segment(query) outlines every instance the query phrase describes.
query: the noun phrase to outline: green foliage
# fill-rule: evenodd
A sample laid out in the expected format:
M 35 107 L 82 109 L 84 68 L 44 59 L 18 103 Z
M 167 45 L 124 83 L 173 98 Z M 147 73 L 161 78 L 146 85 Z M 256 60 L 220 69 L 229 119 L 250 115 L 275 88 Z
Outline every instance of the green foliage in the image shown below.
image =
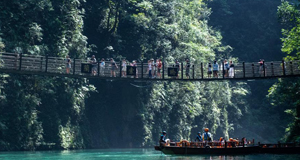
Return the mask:
M 271 60 L 281 60 L 283 56 L 280 50 L 281 45 L 280 40 L 281 34 L 280 29 L 280 25 L 276 16 L 276 9 L 279 4 L 280 6 L 280 0 L 256 0 L 252 1 L 246 0 L 205 0 L 208 1 L 208 7 L 212 8 L 213 11 L 210 17 L 209 25 L 213 26 L 216 29 L 220 30 L 224 39 L 222 40 L 223 44 L 230 45 L 233 49 L 231 55 L 235 57 L 238 57 L 240 61 L 251 62 L 255 62 L 260 59 Z M 220 53 L 226 58 L 231 57 L 226 53 Z
M 286 134 L 284 138 L 287 141 L 299 141 L 300 125 L 300 119 L 299 121 L 300 113 L 299 88 L 300 81 L 297 79 L 291 80 L 283 79 L 277 83 L 272 86 L 269 91 L 269 95 L 268 96 L 271 101 L 272 105 L 277 106 L 284 107 L 285 113 L 289 114 L 292 118 L 291 122 L 286 130 Z M 283 34 L 282 43 L 283 41 L 282 51 L 288 54 L 285 60 L 298 60 L 300 57 L 299 47 L 300 23 L 300 15 L 298 10 L 299 6 L 298 4 L 292 5 L 286 1 L 282 1 L 282 5 L 278 7 L 278 15 L 281 21 L 284 25 L 285 29 L 282 30 Z
M 171 139 L 174 140 L 186 139 L 193 140 L 195 133 L 200 131 L 202 132 L 204 128 L 209 127 L 211 132 L 215 135 L 216 139 L 220 136 L 229 138 L 230 133 L 233 133 L 233 125 L 237 123 L 243 114 L 247 106 L 243 100 L 241 101 L 248 93 L 247 89 L 243 88 L 245 84 L 231 84 L 226 82 L 222 83 L 215 83 L 211 82 L 205 83 L 185 83 L 165 82 L 160 84 L 154 85 L 153 89 L 150 94 L 151 96 L 146 106 L 144 114 L 145 132 L 146 132 L 144 142 L 146 146 L 152 146 L 157 138 L 157 135 L 163 130 L 167 130 Z
M 1 74 L 0 93 L 1 100 L 0 109 L 2 115 L 0 118 L 0 150 L 29 150 L 49 148 L 60 149 L 64 149 L 85 148 L 89 146 L 89 137 L 88 124 L 84 114 L 85 110 L 85 100 L 89 92 L 95 90 L 85 79 L 53 78 L 49 77 L 27 76 L 17 76 Z M 62 1 L 36 0 L 18 0 L 14 1 L 0 1 L 0 33 L 1 31 L 0 51 L 4 51 L 30 54 L 56 56 L 63 56 L 70 54 L 73 59 L 75 57 L 80 58 L 84 57 L 90 50 L 87 46 L 87 37 L 82 34 L 83 26 L 83 17 L 84 11 L 82 7 L 83 0 L 66 0 Z
M 47 0 L 40 1 L 34 0 L 19 0 L 15 1 L 0 1 L 0 9 L 1 29 L 3 40 L 6 45 L 6 51 L 13 52 L 17 48 L 21 48 L 24 53 L 37 54 L 43 55 L 48 54 L 51 56 L 64 56 L 69 54 L 73 57 L 84 57 L 89 50 L 87 47 L 87 37 L 82 34 L 83 24 L 82 14 L 85 12 L 80 8 L 82 0 L 80 0 L 51 1 Z
M 280 106 L 280 107 L 284 108 L 286 113 L 293 117 L 292 121 L 286 130 L 286 136 L 283 138 L 287 141 L 298 141 L 299 143 L 300 131 L 300 122 L 299 118 L 300 114 L 299 110 L 300 106 L 299 94 L 300 92 L 300 82 L 299 77 L 298 79 L 292 80 L 279 80 L 279 82 L 275 84 L 270 88 L 268 97 L 272 100 L 272 104 L 276 106 Z
M 289 60 L 299 59 L 300 55 L 299 44 L 300 37 L 299 39 L 300 31 L 300 13 L 296 6 L 290 5 L 287 1 L 283 1 L 281 6 L 278 7 L 278 16 L 281 22 L 286 27 L 282 31 L 284 37 L 281 39 L 283 43 L 282 50 L 284 52 L 290 55 L 285 58 Z
M 5 47 L 4 42 L 3 44 L 2 40 L 0 36 L 0 52 L 3 52 Z
M 3 144 L 0 150 L 32 150 L 37 148 L 46 146 L 51 143 L 55 143 L 55 148 L 62 148 L 66 149 L 73 148 L 85 148 L 87 143 L 83 143 L 89 140 L 82 136 L 82 130 L 86 127 L 82 124 L 84 121 L 84 109 L 85 111 L 84 99 L 89 91 L 95 90 L 92 87 L 84 86 L 84 80 L 77 80 L 65 78 L 64 79 L 56 78 L 49 78 L 25 76 L 7 76 L 3 78 L 5 85 L 1 91 L 1 97 L 2 97 L 0 110 L 2 114 L 0 120 L 1 124 L 0 141 Z M 70 131 L 65 134 L 65 130 Z
M 75 79 L 50 77 L 0 75 L 0 112 L 4 113 L 0 118 L 0 150 L 30 150 L 50 145 L 56 149 L 71 149 L 93 147 L 136 147 L 151 146 L 156 144 L 159 134 L 163 130 L 167 130 L 172 140 L 193 139 L 194 134 L 208 126 L 215 137 L 251 136 L 250 131 L 255 132 L 257 127 L 264 126 L 261 132 L 253 134 L 262 135 L 264 130 L 279 129 L 271 125 L 267 118 L 274 110 L 268 110 L 266 105 L 256 108 L 252 101 L 261 98 L 246 100 L 252 95 L 250 87 L 245 83 L 215 82 L 166 82 L 142 83 L 140 88 L 134 88 L 132 84 L 125 82 L 106 82 L 95 80 Z M 9 52 L 20 52 L 31 54 L 57 56 L 63 56 L 70 54 L 72 58 L 84 58 L 89 54 L 95 54 L 97 58 L 124 57 L 128 59 L 162 58 L 169 63 L 177 59 L 182 60 L 188 58 L 197 63 L 201 62 L 206 63 L 218 59 L 229 58 L 235 60 L 237 56 L 241 59 L 249 61 L 261 58 L 265 49 L 274 46 L 265 56 L 274 57 L 273 53 L 278 53 L 277 41 L 267 41 L 279 37 L 272 7 L 280 3 L 270 0 L 266 3 L 261 1 L 248 1 L 218 0 L 212 1 L 207 7 L 207 1 L 197 0 L 101 0 L 90 0 L 86 2 L 82 0 L 51 1 L 47 0 L 15 0 L 13 1 L 0 1 L 0 30 L 1 34 L 0 49 Z M 87 83 L 93 83 L 97 88 L 97 92 L 91 92 L 96 89 Z M 293 113 L 293 109 L 287 108 L 289 113 Z M 219 27 L 219 31 L 209 26 Z M 276 124 L 284 124 L 275 119 Z M 269 112 L 266 117 L 262 112 Z M 232 50 L 235 57 L 231 58 Z M 257 7 L 259 11 L 255 13 Z

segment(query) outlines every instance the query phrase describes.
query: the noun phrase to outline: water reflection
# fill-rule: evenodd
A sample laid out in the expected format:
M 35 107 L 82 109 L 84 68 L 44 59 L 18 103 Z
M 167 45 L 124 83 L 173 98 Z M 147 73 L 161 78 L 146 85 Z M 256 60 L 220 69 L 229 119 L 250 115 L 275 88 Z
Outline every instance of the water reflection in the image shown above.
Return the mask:
M 283 160 L 281 159 L 288 160 L 300 160 L 300 154 L 288 155 L 263 154 L 243 155 L 191 155 L 193 156 L 187 155 L 165 155 L 160 152 L 156 151 L 153 149 L 104 149 L 102 150 L 85 150 L 63 151 L 54 151 L 32 152 L 0 152 L 0 160 L 4 159 L 7 160 L 18 160 L 22 159 L 29 160 L 43 159 L 52 160 Z
M 159 159 L 170 160 L 246 160 L 246 156 L 237 156 L 223 155 L 219 156 L 203 155 L 187 156 L 178 156 L 175 155 L 171 156 L 162 157 Z

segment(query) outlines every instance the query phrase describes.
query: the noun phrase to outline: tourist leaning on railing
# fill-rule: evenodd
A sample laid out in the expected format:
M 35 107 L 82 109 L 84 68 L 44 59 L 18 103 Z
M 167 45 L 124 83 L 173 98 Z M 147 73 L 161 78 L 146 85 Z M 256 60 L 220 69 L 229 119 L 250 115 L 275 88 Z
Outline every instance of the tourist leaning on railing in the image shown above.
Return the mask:
M 162 67 L 162 63 L 161 59 L 157 59 L 157 63 L 156 61 L 157 65 L 157 77 L 161 79 L 161 73 Z
M 186 78 L 189 79 L 190 79 L 190 65 L 191 67 L 189 59 L 186 59 L 186 67 L 185 65 L 186 71 Z
M 68 54 L 66 57 L 66 73 L 69 74 L 70 73 L 71 65 L 71 60 Z
M 105 60 L 106 59 L 102 58 L 100 64 L 99 63 L 100 67 L 100 75 L 102 76 L 106 75 L 104 74 L 105 72 Z
M 112 57 L 111 59 L 111 64 L 110 62 L 111 72 L 111 76 L 109 77 L 116 77 L 116 72 L 115 72 L 118 67 L 116 63 Z
M 152 61 L 152 78 L 156 78 L 156 72 L 157 66 L 155 62 L 154 63 L 154 58 Z
M 122 64 L 122 77 L 126 77 L 127 65 L 127 63 L 125 59 L 123 59 Z
M 229 70 L 229 68 L 230 70 L 229 65 L 226 59 L 224 61 L 224 67 L 223 65 L 224 72 L 223 70 L 224 77 L 228 77 Z
M 97 72 L 97 61 L 94 54 L 93 56 L 92 54 L 92 59 L 91 57 L 90 62 L 92 65 L 92 75 L 95 76 Z
M 214 78 L 218 78 L 219 64 L 218 66 L 217 61 L 214 61 L 213 68 L 213 76 Z
M 210 62 L 208 65 L 208 69 L 207 74 L 208 74 L 208 78 L 211 78 L 212 71 L 212 67 Z
M 234 65 L 232 61 L 230 61 L 229 70 L 229 76 L 230 78 L 234 78 Z
M 148 60 L 148 66 L 147 70 L 148 74 L 148 78 L 152 78 L 152 59 L 150 60 Z

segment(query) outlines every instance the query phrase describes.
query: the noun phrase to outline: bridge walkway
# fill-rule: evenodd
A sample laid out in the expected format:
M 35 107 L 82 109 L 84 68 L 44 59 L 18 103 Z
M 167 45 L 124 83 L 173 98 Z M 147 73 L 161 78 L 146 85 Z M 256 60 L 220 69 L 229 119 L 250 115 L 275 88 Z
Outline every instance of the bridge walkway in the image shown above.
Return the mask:
M 208 81 L 231 80 L 269 79 L 270 78 L 300 77 L 300 61 L 281 61 L 263 62 L 263 64 L 256 62 L 243 62 L 234 64 L 234 71 L 233 77 L 228 77 L 222 63 L 219 63 L 219 73 L 214 78 L 213 73 L 210 78 L 208 72 L 208 64 L 203 63 L 195 64 L 191 64 L 189 68 L 186 68 L 186 63 L 180 63 L 180 67 L 178 69 L 175 64 L 164 63 L 161 72 L 161 77 L 152 78 L 148 76 L 147 67 L 148 69 L 148 63 L 137 63 L 136 67 L 132 67 L 128 63 L 127 76 L 123 77 L 121 71 L 122 67 L 120 62 L 115 62 L 118 67 L 115 71 L 116 73 L 116 78 L 111 75 L 112 66 L 110 61 L 106 61 L 104 67 L 100 67 L 100 63 L 91 64 L 89 60 L 83 59 L 71 59 L 71 66 L 69 75 L 66 72 L 66 59 L 59 57 L 40 56 L 32 55 L 9 53 L 0 53 L 0 72 L 7 73 L 56 76 L 80 78 L 90 78 L 126 80 L 137 80 L 172 81 Z M 91 71 L 93 67 L 97 70 L 94 76 Z M 186 76 L 188 71 L 189 78 Z M 131 71 L 131 74 L 128 72 Z

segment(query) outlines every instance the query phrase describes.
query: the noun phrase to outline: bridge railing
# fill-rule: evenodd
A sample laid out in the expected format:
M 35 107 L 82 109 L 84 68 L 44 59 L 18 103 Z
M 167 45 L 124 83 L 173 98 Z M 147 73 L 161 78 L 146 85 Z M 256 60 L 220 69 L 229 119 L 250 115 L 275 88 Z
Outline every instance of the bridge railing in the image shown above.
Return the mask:
M 264 77 L 279 77 L 300 75 L 300 63 L 299 59 L 294 61 L 276 61 L 259 63 L 257 62 L 248 62 L 236 63 L 232 72 L 228 71 L 223 65 L 223 63 L 218 63 L 219 69 L 217 76 L 214 76 L 213 67 L 210 77 L 208 73 L 208 63 L 195 64 L 191 63 L 188 69 L 185 62 L 179 64 L 180 68 L 178 71 L 178 76 L 168 76 L 168 68 L 179 67 L 174 63 L 163 63 L 163 67 L 160 73 L 161 77 L 158 76 L 158 69 L 154 70 L 152 65 L 152 74 L 155 70 L 154 78 L 169 79 L 199 79 L 207 80 L 205 79 L 247 78 L 245 79 Z M 67 62 L 65 58 L 33 55 L 10 53 L 6 53 L 0 52 L 0 69 L 5 70 L 11 70 L 31 72 L 44 72 L 58 74 L 66 74 L 66 70 Z M 90 60 L 86 59 L 71 59 L 71 63 L 70 74 L 85 76 L 91 76 L 91 73 L 83 73 L 81 70 L 82 64 L 90 63 Z M 96 69 L 96 74 L 93 76 L 106 77 L 111 77 L 112 66 L 110 61 L 105 61 L 105 67 L 100 66 L 100 61 L 94 66 Z M 136 64 L 137 76 L 127 76 L 124 78 L 149 78 L 148 67 L 148 63 L 146 62 Z M 116 77 L 122 77 L 122 69 L 121 62 L 115 62 L 118 67 L 115 69 Z M 130 62 L 126 65 L 130 66 Z
M 10 69 L 14 70 L 18 69 L 19 65 L 18 60 L 19 62 L 18 54 L 10 53 L 0 53 L 0 67 L 6 69 Z

